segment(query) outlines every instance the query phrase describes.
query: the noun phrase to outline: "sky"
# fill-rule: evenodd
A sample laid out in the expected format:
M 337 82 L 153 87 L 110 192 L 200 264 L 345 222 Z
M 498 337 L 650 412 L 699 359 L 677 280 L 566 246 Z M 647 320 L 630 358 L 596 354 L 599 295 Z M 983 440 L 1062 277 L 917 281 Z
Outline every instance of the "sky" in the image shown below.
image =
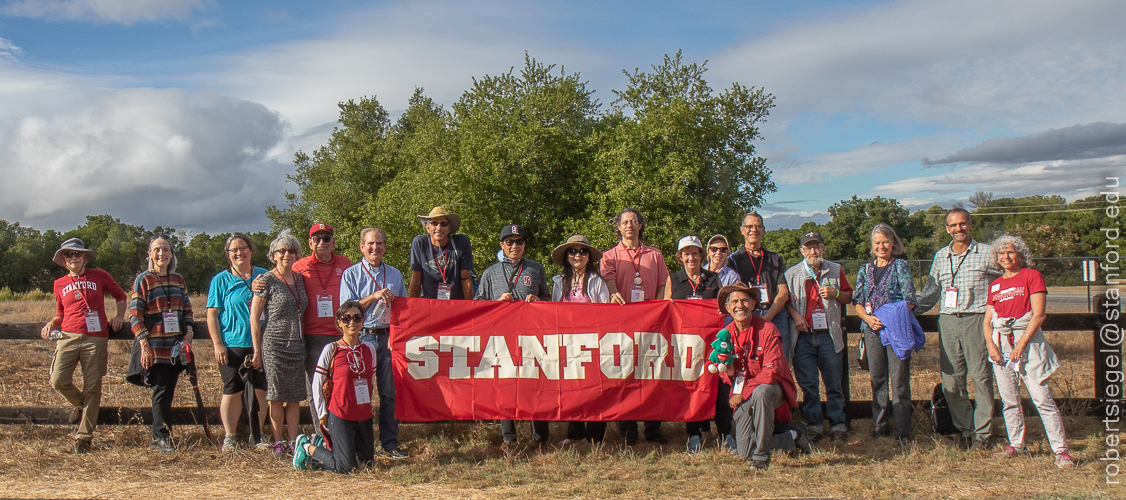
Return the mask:
M 328 141 L 341 101 L 373 95 L 395 116 L 418 86 L 439 103 L 452 104 L 475 78 L 522 66 L 525 54 L 582 76 L 604 106 L 627 84 L 622 70 L 646 69 L 681 49 L 687 62 L 707 62 L 709 84 L 719 92 L 734 83 L 766 89 L 776 100 L 756 145 L 778 186 L 760 209 L 769 228 L 796 227 L 806 221 L 826 222 L 828 206 L 852 196 L 893 198 L 911 210 L 953 205 L 981 189 L 997 196 L 1060 195 L 1070 201 L 1098 194 L 1107 176 L 1122 176 L 1126 165 L 1126 1 L 1100 1 L 738 1 L 722 2 L 619 1 L 410 1 L 0 0 L 0 219 L 42 229 L 73 229 L 89 215 L 109 213 L 127 223 L 210 233 L 269 229 L 264 207 L 283 204 L 295 151 L 311 151 Z

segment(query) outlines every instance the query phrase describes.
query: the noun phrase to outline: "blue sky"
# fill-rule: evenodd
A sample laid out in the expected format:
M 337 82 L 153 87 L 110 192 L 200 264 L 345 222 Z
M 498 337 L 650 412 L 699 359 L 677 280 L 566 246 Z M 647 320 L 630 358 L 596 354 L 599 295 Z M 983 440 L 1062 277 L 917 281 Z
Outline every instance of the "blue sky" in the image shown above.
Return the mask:
M 764 88 L 777 99 L 758 145 L 779 187 L 762 208 L 769 227 L 795 227 L 807 220 L 825 221 L 827 206 L 853 195 L 893 197 L 911 209 L 950 205 L 981 189 L 1000 197 L 1058 193 L 1070 200 L 1095 194 L 1105 178 L 1126 171 L 1126 34 L 1126 3 L 1115 1 L 803 1 L 685 2 L 389 1 L 43 0 L 0 0 L 0 172 L 0 218 L 45 230 L 74 228 L 89 214 L 109 213 L 130 223 L 211 232 L 266 229 L 264 206 L 281 203 L 294 151 L 310 151 L 325 142 L 337 116 L 336 102 L 373 94 L 392 113 L 402 109 L 416 86 L 441 103 L 453 103 L 475 77 L 522 65 L 524 53 L 583 75 L 604 105 L 613 100 L 611 89 L 625 87 L 624 69 L 644 68 L 681 49 L 687 61 L 708 61 L 708 83 L 720 90 L 734 82 Z

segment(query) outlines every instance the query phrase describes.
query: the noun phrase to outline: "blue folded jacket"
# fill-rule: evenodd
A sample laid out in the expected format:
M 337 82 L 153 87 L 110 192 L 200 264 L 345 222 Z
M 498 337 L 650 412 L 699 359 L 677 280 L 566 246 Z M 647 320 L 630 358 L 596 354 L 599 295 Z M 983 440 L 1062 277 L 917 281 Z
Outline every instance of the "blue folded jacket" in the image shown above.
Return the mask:
M 925 346 L 926 340 L 924 332 L 905 301 L 902 300 L 885 304 L 873 313 L 885 327 L 878 332 L 882 344 L 886 346 L 890 345 L 895 354 L 902 360 L 910 359 L 912 351 L 919 351 Z

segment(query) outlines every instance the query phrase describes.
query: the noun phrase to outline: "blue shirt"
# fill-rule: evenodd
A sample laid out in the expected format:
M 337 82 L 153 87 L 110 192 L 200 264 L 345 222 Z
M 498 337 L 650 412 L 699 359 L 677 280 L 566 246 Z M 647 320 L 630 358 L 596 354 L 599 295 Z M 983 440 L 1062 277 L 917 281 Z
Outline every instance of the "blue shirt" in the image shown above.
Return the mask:
M 253 347 L 250 331 L 249 314 L 249 305 L 253 295 L 250 287 L 254 279 L 268 271 L 259 267 L 253 267 L 251 279 L 243 279 L 227 270 L 221 272 L 214 276 L 210 283 L 206 307 L 218 309 L 220 313 L 219 318 L 224 342 L 228 347 L 247 348 Z
M 385 288 L 389 288 L 396 297 L 405 297 L 407 293 L 401 272 L 384 262 L 379 266 L 372 266 L 364 259 L 344 271 L 341 281 L 340 292 L 340 304 L 350 300 L 358 301 L 365 297 Z M 378 323 L 373 312 L 377 305 L 385 301 L 379 300 L 371 303 L 365 311 L 365 328 L 385 328 L 391 325 L 384 323 Z
M 439 248 L 432 245 L 429 234 L 416 235 L 412 241 L 410 253 L 410 270 L 421 272 L 421 298 L 437 298 L 439 283 L 451 286 L 450 298 L 472 300 L 473 297 L 463 297 L 460 277 L 462 270 L 473 272 L 473 257 L 469 237 L 463 234 L 458 233 L 449 235 L 449 241 L 446 246 Z

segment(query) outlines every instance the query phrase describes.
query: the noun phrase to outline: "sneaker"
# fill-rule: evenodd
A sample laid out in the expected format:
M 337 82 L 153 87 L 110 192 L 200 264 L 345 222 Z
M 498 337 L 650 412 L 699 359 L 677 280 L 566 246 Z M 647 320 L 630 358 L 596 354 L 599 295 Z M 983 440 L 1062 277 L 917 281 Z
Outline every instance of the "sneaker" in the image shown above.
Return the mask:
M 269 439 L 263 436 L 259 442 L 253 445 L 254 449 L 261 451 L 268 450 L 272 450 L 273 444 Z
M 237 444 L 236 435 L 232 434 L 226 434 L 223 440 L 221 451 L 224 452 L 232 452 L 236 450 Z
M 702 447 L 702 443 L 701 436 L 697 435 L 692 435 L 694 436 L 689 437 L 687 444 L 687 452 L 690 454 L 694 454 L 700 452 Z
M 70 412 L 68 418 L 68 424 L 77 424 L 81 421 L 83 414 L 83 407 L 73 407 Z
M 295 448 L 295 441 L 290 441 L 286 444 L 286 448 L 285 450 L 287 455 L 292 456 L 294 452 Z
M 272 447 L 272 451 L 276 458 L 283 458 L 286 454 L 286 443 L 283 441 L 275 441 Z
M 1055 460 L 1055 465 L 1059 468 L 1063 469 L 1070 468 L 1074 468 L 1076 464 L 1076 459 L 1071 456 L 1066 450 L 1056 455 Z
M 150 443 L 150 450 L 160 451 L 166 453 L 174 452 L 175 448 L 169 438 L 160 438 L 158 439 L 152 439 Z
M 310 443 L 309 437 L 301 433 L 295 441 L 292 463 L 295 469 L 301 471 L 305 470 L 310 457 L 309 453 L 305 450 L 305 445 Z
M 75 454 L 82 454 L 89 453 L 91 447 L 92 441 L 89 439 L 76 439 L 74 443 L 73 449 Z
M 847 432 L 842 430 L 835 430 L 830 432 L 830 436 L 833 441 L 846 442 L 848 438 Z
M 396 448 L 388 451 L 388 455 L 393 459 L 402 459 L 409 458 L 409 455 L 401 450 L 400 448 Z M 516 442 L 512 442 L 513 446 Z
M 994 458 L 1002 459 L 1005 458 L 1014 458 L 1019 457 L 1025 450 L 1016 448 L 1010 445 L 1005 445 L 1002 450 L 995 453 L 993 455 Z
M 791 429 L 798 435 L 794 438 L 795 446 L 795 450 L 800 454 L 808 454 L 813 452 L 813 444 L 808 435 L 808 427 L 803 423 L 801 422 L 791 423 Z
M 766 471 L 770 464 L 770 460 L 768 459 L 765 460 L 753 459 L 749 467 L 751 471 Z
M 319 435 L 315 435 L 312 439 L 311 443 L 314 447 L 318 447 L 323 448 L 324 446 L 324 442 L 325 442 L 323 437 Z

